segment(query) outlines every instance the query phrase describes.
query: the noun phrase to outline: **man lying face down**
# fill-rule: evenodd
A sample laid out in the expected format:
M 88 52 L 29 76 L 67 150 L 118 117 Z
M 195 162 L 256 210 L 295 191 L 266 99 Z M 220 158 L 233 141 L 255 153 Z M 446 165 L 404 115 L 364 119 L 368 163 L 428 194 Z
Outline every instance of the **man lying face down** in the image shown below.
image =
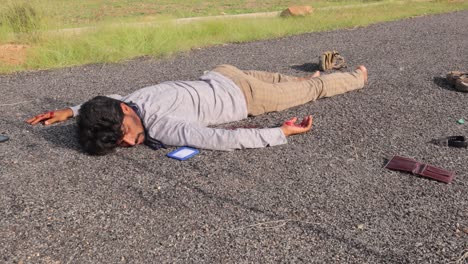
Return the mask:
M 167 145 L 176 146 L 188 146 L 197 148 L 217 150 L 229 150 L 273 146 L 287 143 L 286 136 L 308 132 L 312 126 L 312 116 L 306 116 L 297 124 L 297 117 L 284 122 L 281 127 L 256 129 L 239 128 L 234 130 L 228 129 L 210 128 L 209 126 L 232 122 L 269 112 L 279 111 L 324 97 L 328 97 L 363 88 L 367 80 L 367 69 L 363 66 L 358 66 L 353 72 L 322 75 L 317 71 L 313 75 L 302 78 L 260 71 L 244 71 L 230 65 L 221 65 L 208 72 L 195 81 L 170 81 L 143 88 L 125 96 L 116 95 L 106 96 L 98 96 L 80 105 L 38 115 L 25 121 L 33 125 L 42 122 L 47 125 L 66 120 L 73 117 L 78 117 L 79 141 L 84 150 L 90 154 L 102 155 L 110 152 L 118 146 L 129 147 L 141 144 L 145 144 L 154 149 Z

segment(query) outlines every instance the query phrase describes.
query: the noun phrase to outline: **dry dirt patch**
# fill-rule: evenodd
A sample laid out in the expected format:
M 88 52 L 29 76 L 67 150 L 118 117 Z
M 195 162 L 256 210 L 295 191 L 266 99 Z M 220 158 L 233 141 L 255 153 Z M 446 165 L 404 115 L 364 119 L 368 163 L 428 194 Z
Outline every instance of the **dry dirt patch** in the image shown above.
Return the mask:
M 23 64 L 26 58 L 26 53 L 27 49 L 31 46 L 26 45 L 16 44 L 3 44 L 5 45 L 0 45 L 0 63 L 4 64 L 13 65 L 18 65 Z

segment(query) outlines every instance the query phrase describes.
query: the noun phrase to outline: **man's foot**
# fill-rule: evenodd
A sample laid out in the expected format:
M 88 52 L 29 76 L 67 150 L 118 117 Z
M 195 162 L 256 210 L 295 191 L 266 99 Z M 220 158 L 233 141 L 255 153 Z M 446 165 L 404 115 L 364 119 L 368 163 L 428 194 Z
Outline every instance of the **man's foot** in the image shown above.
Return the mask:
M 362 65 L 358 65 L 360 66 L 356 67 L 356 70 L 360 70 L 363 74 L 364 80 L 364 84 L 367 84 L 368 78 L 368 73 L 366 67 Z
M 309 77 L 309 79 L 315 78 L 320 76 L 320 71 L 316 71 L 314 74 Z

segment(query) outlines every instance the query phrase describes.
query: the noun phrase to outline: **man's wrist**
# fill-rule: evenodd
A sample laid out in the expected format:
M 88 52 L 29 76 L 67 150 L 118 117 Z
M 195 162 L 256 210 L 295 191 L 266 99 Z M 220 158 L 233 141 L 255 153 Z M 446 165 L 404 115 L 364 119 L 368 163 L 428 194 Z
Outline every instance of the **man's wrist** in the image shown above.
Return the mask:
M 71 108 L 68 108 L 64 109 L 66 112 L 68 118 L 70 118 L 74 116 L 73 110 Z
M 286 137 L 290 136 L 290 134 L 288 130 L 283 126 L 281 126 L 280 129 L 284 135 Z

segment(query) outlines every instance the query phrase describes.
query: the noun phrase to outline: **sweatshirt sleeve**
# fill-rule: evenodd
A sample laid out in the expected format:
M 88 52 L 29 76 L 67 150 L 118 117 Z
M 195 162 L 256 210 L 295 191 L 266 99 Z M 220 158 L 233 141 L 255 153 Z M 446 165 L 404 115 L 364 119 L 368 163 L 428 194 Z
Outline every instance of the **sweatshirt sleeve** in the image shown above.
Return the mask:
M 80 105 L 73 106 L 69 108 L 73 111 L 73 117 L 75 117 L 79 115 L 79 109 L 80 109 L 82 104 L 78 104 Z M 122 100 L 123 97 L 121 95 L 115 94 L 111 94 L 113 95 L 106 95 L 106 97 L 107 97 L 118 100 Z
M 277 145 L 286 144 L 287 140 L 280 128 L 250 129 L 238 129 L 234 130 L 211 128 L 205 127 L 197 124 L 184 122 L 179 120 L 163 119 L 152 129 L 147 132 L 156 139 L 167 145 L 178 146 L 187 146 L 204 149 L 231 151 L 236 149 L 255 148 L 260 148 Z

